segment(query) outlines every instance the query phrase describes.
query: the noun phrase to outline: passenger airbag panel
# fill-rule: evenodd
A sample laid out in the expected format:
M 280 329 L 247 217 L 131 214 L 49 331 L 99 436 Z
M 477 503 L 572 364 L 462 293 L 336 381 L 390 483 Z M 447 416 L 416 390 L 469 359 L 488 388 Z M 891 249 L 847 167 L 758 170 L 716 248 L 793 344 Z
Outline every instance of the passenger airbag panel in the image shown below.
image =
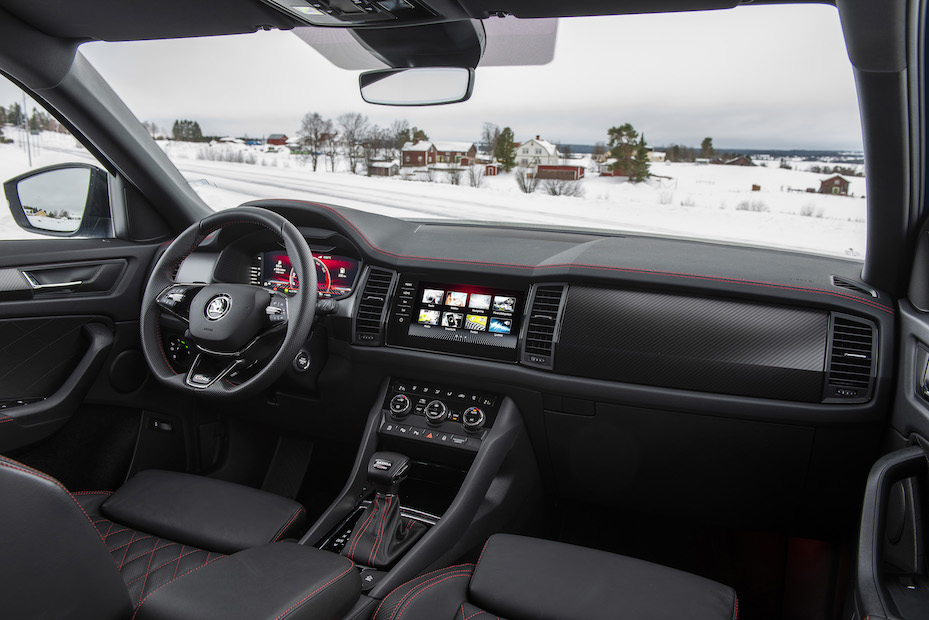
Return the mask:
M 562 374 L 638 384 L 718 393 L 807 402 L 821 402 L 828 327 L 828 312 L 720 299 L 572 286 L 569 290 L 560 338 L 555 357 L 555 371 Z

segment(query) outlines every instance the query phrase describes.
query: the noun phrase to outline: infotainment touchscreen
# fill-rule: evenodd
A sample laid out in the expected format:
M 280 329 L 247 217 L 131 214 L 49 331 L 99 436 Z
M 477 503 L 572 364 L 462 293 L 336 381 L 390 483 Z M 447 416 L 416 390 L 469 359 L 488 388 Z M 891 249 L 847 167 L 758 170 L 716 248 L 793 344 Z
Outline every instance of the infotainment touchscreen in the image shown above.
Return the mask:
M 521 323 L 525 309 L 526 292 L 497 286 L 443 282 L 417 274 L 401 273 L 398 278 L 398 287 L 393 299 L 386 337 L 387 344 L 429 351 L 438 351 L 495 360 L 516 362 Z

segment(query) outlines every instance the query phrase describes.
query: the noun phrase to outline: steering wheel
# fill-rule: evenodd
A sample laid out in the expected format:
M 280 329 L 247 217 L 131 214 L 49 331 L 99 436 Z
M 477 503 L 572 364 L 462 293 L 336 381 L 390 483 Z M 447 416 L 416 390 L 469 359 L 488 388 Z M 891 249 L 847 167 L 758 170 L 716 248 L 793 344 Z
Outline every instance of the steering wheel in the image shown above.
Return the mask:
M 162 383 L 187 392 L 218 399 L 250 396 L 270 386 L 287 368 L 309 336 L 316 310 L 316 271 L 311 251 L 305 239 L 293 224 L 277 213 L 256 207 L 240 207 L 210 215 L 188 228 L 171 243 L 154 267 L 143 295 L 140 324 L 142 350 L 153 375 Z M 174 282 L 174 275 L 181 264 L 208 235 L 224 227 L 248 223 L 271 230 L 281 239 L 301 286 L 290 296 L 253 285 L 221 282 L 199 283 Z M 194 345 L 194 360 L 187 374 L 177 372 L 170 363 L 162 337 L 160 319 L 163 312 L 182 319 L 188 327 L 184 337 Z

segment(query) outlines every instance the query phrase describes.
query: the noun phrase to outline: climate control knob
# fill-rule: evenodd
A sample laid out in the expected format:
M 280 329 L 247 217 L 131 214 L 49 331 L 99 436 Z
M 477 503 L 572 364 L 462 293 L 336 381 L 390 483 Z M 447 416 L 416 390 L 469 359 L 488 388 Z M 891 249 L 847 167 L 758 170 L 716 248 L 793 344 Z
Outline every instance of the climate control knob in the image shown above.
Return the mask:
M 464 429 L 472 432 L 480 430 L 484 425 L 486 421 L 486 416 L 483 410 L 477 407 L 470 407 L 464 411 L 461 418 Z
M 437 424 L 441 423 L 446 419 L 448 411 L 446 406 L 441 400 L 433 400 L 426 405 L 424 412 L 425 417 L 430 423 Z
M 391 399 L 388 406 L 392 417 L 399 419 L 403 418 L 410 410 L 412 405 L 410 400 L 405 394 L 396 394 Z

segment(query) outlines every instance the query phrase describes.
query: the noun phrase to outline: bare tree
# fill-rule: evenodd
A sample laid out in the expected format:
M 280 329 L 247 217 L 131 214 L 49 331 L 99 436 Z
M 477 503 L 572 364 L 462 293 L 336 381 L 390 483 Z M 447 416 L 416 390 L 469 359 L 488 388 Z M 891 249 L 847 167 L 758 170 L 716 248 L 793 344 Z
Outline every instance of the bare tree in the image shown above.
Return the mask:
M 529 169 L 521 166 L 516 168 L 514 173 L 517 184 L 520 190 L 524 193 L 533 193 L 538 186 L 539 182 L 538 176 L 535 174 L 531 174 Z
M 154 139 L 159 131 L 160 131 L 156 124 L 151 121 L 144 121 L 142 124 L 143 126 Z
M 392 139 L 390 146 L 390 155 L 391 159 L 400 159 L 403 145 L 407 142 L 411 141 L 410 125 L 406 119 L 394 120 L 387 132 Z
M 453 168 L 449 168 L 447 172 L 449 183 L 456 186 L 461 184 L 462 177 L 463 173 L 463 169 L 459 167 L 455 167 Z
M 338 154 L 339 138 L 339 134 L 333 127 L 331 132 L 324 135 L 323 138 L 322 145 L 323 151 L 327 157 L 330 172 L 335 172 L 335 162 Z
M 341 140 L 347 156 L 350 170 L 353 174 L 357 174 L 357 163 L 363 152 L 362 142 L 366 136 L 369 122 L 365 115 L 355 112 L 341 114 L 337 120 L 338 125 L 341 131 Z
M 481 142 L 483 149 L 485 153 L 493 154 L 496 150 L 497 142 L 501 133 L 501 129 L 495 124 L 488 122 L 484 122 L 482 127 Z
M 325 139 L 327 135 L 333 133 L 332 121 L 322 118 L 317 112 L 306 114 L 302 119 L 300 128 L 298 131 L 298 136 L 301 147 L 307 151 L 314 173 L 317 169 L 318 159 L 322 152 Z
M 546 179 L 541 182 L 542 191 L 548 195 L 557 196 L 568 196 L 581 197 L 585 194 L 580 181 L 576 181 L 561 179 Z
M 371 163 L 381 157 L 385 156 L 390 150 L 391 141 L 388 130 L 376 125 L 370 125 L 366 131 L 361 144 L 364 156 L 367 173 L 369 177 L 371 174 Z
M 483 166 L 476 164 L 469 166 L 469 185 L 472 187 L 481 187 L 483 183 L 484 170 Z

